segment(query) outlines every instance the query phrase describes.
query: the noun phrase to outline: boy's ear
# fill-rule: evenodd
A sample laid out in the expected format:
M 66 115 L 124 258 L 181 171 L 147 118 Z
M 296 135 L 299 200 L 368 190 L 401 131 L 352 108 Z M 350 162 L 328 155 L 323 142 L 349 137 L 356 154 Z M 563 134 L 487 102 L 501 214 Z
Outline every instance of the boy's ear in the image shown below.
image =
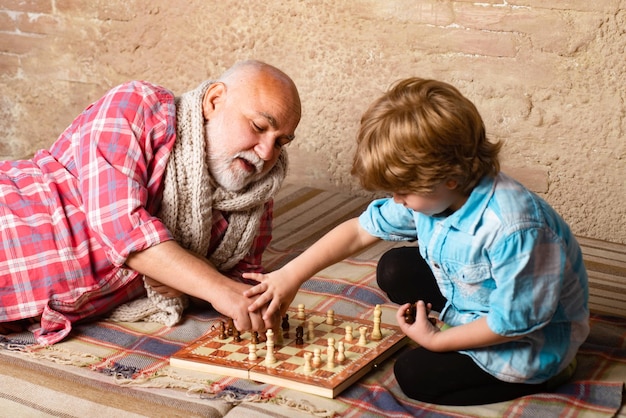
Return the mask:
M 453 179 L 448 179 L 445 184 L 446 186 L 449 190 L 453 190 L 457 188 L 458 187 L 458 183 L 457 181 Z
M 209 120 L 213 113 L 217 108 L 223 100 L 226 92 L 226 86 L 221 82 L 215 82 L 209 86 L 204 95 L 202 103 L 203 115 L 205 120 Z

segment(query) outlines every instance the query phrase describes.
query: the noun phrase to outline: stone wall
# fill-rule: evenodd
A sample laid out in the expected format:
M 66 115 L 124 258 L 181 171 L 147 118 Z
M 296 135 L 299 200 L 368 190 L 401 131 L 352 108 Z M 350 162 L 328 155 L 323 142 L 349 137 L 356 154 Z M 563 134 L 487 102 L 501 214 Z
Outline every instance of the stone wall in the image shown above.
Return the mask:
M 626 0 L 489 0 L 475 1 L 411 0 L 267 0 L 261 1 L 205 0 L 0 0 L 0 159 L 24 157 L 41 147 L 48 147 L 82 109 L 114 85 L 132 79 L 147 79 L 181 93 L 216 75 L 239 59 L 257 58 L 279 66 L 292 76 L 300 88 L 304 114 L 295 142 L 289 148 L 292 164 L 288 181 L 360 194 L 358 184 L 349 174 L 358 120 L 367 105 L 397 79 L 414 75 L 450 81 L 477 105 L 485 120 L 489 136 L 506 141 L 503 158 L 505 169 L 555 205 L 577 234 L 626 244 L 626 59 Z

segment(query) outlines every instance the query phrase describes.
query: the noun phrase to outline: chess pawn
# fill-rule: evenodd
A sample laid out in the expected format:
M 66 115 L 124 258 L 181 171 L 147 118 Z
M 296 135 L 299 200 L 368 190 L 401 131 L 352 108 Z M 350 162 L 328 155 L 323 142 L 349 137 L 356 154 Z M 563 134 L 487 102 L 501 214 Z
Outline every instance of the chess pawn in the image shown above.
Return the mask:
M 310 352 L 305 352 L 304 355 L 304 370 L 305 374 L 307 374 L 311 373 L 312 369 L 311 361 L 312 353 Z
M 312 362 L 313 366 L 317 368 L 318 367 L 321 365 L 321 349 L 319 348 L 314 348 L 313 354 L 313 358 Z
M 309 341 L 314 339 L 315 337 L 315 325 L 313 321 L 309 320 L 308 323 L 308 334 L 307 336 Z
M 219 334 L 218 338 L 221 340 L 224 340 L 228 338 L 226 331 L 226 326 L 224 322 L 223 321 L 219 321 L 218 330 L 219 330 Z
M 360 335 L 359 340 L 357 344 L 361 346 L 363 346 L 367 345 L 367 341 L 366 337 L 367 327 L 363 326 L 361 326 L 360 328 L 359 326 L 359 331 Z
M 352 342 L 353 338 L 353 330 L 352 326 L 349 325 L 345 327 L 346 334 L 345 335 L 345 340 L 348 342 Z
M 303 304 L 298 304 L 297 309 L 297 318 L 303 320 L 306 318 L 305 313 L 305 305 Z
M 248 350 L 249 352 L 248 356 L 248 360 L 253 361 L 257 360 L 258 357 L 256 353 L 256 345 L 255 343 L 251 343 L 248 346 Z
M 334 310 L 330 309 L 327 311 L 326 324 L 330 325 L 333 325 L 334 323 Z
M 340 365 L 341 364 L 345 361 L 346 358 L 345 353 L 345 348 L 343 340 L 338 343 L 338 348 L 337 361 Z

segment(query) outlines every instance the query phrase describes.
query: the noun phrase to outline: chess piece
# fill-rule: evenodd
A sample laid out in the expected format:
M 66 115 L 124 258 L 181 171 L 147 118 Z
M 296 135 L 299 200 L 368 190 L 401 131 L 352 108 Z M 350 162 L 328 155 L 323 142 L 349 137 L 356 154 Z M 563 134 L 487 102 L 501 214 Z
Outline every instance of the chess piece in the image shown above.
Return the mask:
M 331 337 L 327 339 L 327 367 L 330 369 L 334 368 L 335 346 L 334 347 L 335 339 Z
M 407 324 L 412 324 L 415 322 L 416 314 L 416 304 L 412 304 L 405 310 L 404 315 L 404 319 Z
M 300 345 L 304 344 L 303 333 L 303 327 L 299 325 L 296 329 L 296 334 L 295 343 L 296 345 Z
M 254 344 L 258 344 L 259 342 L 259 336 L 257 331 L 253 331 L 251 335 L 251 343 Z
M 304 353 L 304 370 L 305 374 L 307 374 L 311 373 L 312 369 L 311 360 L 312 354 L 311 352 L 308 352 Z
M 289 331 L 290 327 L 289 320 L 289 315 L 287 314 L 286 313 L 284 317 L 283 317 L 281 326 L 283 331 Z
M 308 334 L 307 336 L 309 341 L 313 340 L 315 337 L 315 325 L 313 321 L 309 320 L 308 323 Z
M 223 321 L 219 321 L 219 327 L 218 325 L 219 333 L 219 339 L 223 340 L 227 338 L 226 327 L 225 323 Z
M 321 365 L 321 349 L 319 348 L 314 348 L 313 355 L 313 366 L 317 368 L 318 367 Z
M 306 318 L 305 313 L 305 305 L 303 304 L 298 304 L 297 309 L 297 318 L 303 320 Z
M 250 343 L 248 346 L 248 352 L 249 352 L 248 356 L 248 360 L 253 361 L 257 360 L 258 357 L 256 353 L 256 344 L 254 343 Z
M 357 344 L 360 346 L 364 346 L 367 345 L 367 341 L 366 337 L 367 327 L 363 326 L 362 325 L 359 329 L 360 336 Z
M 270 365 L 275 363 L 276 359 L 274 353 L 274 337 L 273 330 L 269 328 L 266 332 L 266 351 L 267 351 L 265 359 L 265 364 L 269 366 Z
M 330 309 L 327 311 L 326 324 L 330 325 L 333 325 L 334 323 L 334 310 Z
M 345 353 L 345 348 L 343 340 L 338 342 L 338 348 L 337 361 L 340 365 L 341 364 L 345 361 L 346 358 Z
M 380 305 L 376 305 L 374 312 L 373 329 L 370 338 L 375 341 L 378 341 L 382 339 L 381 327 L 381 323 L 382 311 L 380 307 Z
M 242 341 L 241 335 L 239 330 L 235 329 L 233 333 L 233 341 L 237 343 Z
M 345 333 L 346 331 L 345 338 L 346 342 L 352 342 L 353 338 L 353 330 L 352 326 L 349 325 L 345 327 Z
M 234 326 L 234 322 L 232 318 L 228 318 L 227 331 L 227 335 L 229 336 L 233 336 L 234 331 L 235 327 Z
M 334 358 L 335 350 L 334 346 L 329 346 L 327 349 L 327 366 L 329 369 L 333 369 L 335 366 L 335 360 Z

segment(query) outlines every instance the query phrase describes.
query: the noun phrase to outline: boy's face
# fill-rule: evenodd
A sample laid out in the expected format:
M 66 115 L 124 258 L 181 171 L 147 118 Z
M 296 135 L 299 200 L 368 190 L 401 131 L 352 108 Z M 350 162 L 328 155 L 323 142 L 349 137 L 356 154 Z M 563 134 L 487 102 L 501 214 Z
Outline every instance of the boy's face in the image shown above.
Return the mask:
M 434 216 L 442 213 L 447 210 L 456 211 L 464 204 L 468 197 L 459 191 L 455 180 L 449 180 L 438 185 L 431 193 L 425 194 L 418 194 L 411 192 L 393 192 L 393 201 L 415 211 L 430 216 Z

